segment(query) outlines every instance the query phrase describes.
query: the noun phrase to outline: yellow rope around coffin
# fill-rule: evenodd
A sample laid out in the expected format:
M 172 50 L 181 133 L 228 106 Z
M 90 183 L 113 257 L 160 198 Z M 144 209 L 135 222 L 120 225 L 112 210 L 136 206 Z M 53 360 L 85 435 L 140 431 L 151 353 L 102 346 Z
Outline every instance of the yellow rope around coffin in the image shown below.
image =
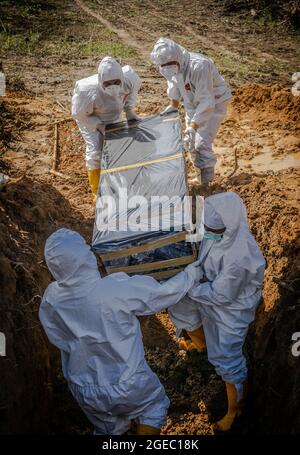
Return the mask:
M 175 234 L 167 237 L 141 245 L 137 246 L 132 246 L 123 250 L 112 251 L 108 253 L 99 253 L 102 260 L 105 261 L 122 258 L 122 257 L 126 257 L 132 255 L 155 249 L 175 243 L 186 240 L 188 233 L 184 231 Z
M 150 262 L 152 263 L 141 263 L 136 265 L 126 266 L 110 266 L 105 269 L 110 273 L 120 272 L 122 271 L 126 273 L 136 273 L 153 271 L 168 268 L 174 267 L 175 266 L 186 265 L 195 261 L 196 259 L 194 254 L 191 255 L 172 259 Z
M 101 175 L 113 173 L 141 167 L 144 166 L 150 165 L 156 163 L 164 162 L 174 160 L 179 158 L 183 158 L 183 156 L 182 152 L 169 156 L 143 162 L 136 163 L 134 164 L 117 167 L 108 169 L 102 169 L 100 172 Z

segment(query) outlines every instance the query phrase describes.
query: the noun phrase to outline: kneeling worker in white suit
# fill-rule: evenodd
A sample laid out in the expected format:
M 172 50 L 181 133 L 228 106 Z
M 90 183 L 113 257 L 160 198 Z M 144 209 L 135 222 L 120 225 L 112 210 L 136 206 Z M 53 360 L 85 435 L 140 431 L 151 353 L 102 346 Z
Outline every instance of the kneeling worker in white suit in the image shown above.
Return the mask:
M 199 351 L 203 350 L 206 340 L 208 359 L 214 366 L 217 372 L 226 383 L 228 402 L 228 411 L 224 418 L 215 424 L 215 429 L 223 431 L 229 430 L 236 416 L 240 414 L 245 394 L 247 374 L 246 360 L 243 354 L 243 347 L 249 325 L 254 320 L 256 308 L 261 298 L 265 262 L 259 248 L 248 227 L 246 208 L 238 195 L 232 192 L 209 196 L 204 202 L 204 214 L 205 234 L 200 246 L 199 260 L 203 275 L 199 283 L 194 286 L 183 300 L 169 309 L 169 314 L 178 331 L 186 330 L 191 339 L 193 344 Z
M 165 422 L 169 401 L 162 385 L 145 360 L 141 329 L 138 316 L 154 314 L 179 301 L 200 278 L 201 270 L 197 263 L 191 264 L 182 272 L 162 284 L 149 276 L 136 276 L 130 277 L 124 273 L 114 273 L 101 279 L 95 256 L 83 238 L 76 232 L 66 229 L 60 229 L 48 238 L 45 248 L 45 256 L 48 267 L 56 281 L 52 282 L 45 291 L 39 311 L 39 317 L 50 341 L 61 350 L 62 366 L 64 376 L 73 395 L 88 418 L 95 426 L 95 434 L 104 435 L 120 435 L 129 430 L 132 419 L 137 422 L 137 434 L 159 434 L 162 426 Z
M 186 129 L 184 133 L 184 141 L 187 148 L 191 153 L 197 173 L 196 181 L 205 186 L 214 179 L 214 169 L 216 162 L 216 157 L 212 149 L 212 145 L 222 121 L 226 114 L 231 95 L 229 87 L 219 72 L 213 61 L 206 56 L 199 53 L 188 52 L 185 48 L 168 38 L 160 38 L 156 43 L 151 54 L 151 59 L 153 63 L 159 66 L 159 71 L 167 80 L 168 87 L 167 94 L 170 99 L 170 104 L 162 114 L 178 107 L 181 99 L 183 100 L 186 116 Z
M 121 115 L 124 109 L 128 121 L 133 120 L 138 120 L 140 117 L 135 113 L 135 109 L 137 101 L 137 95 L 141 85 L 141 80 L 135 71 L 128 65 L 122 67 L 116 60 L 111 57 L 105 57 L 100 63 L 98 69 L 98 74 L 83 79 L 76 82 L 74 93 L 72 99 L 72 116 L 76 121 L 86 145 L 86 165 L 91 189 L 95 200 L 97 195 L 100 172 L 101 155 L 104 141 L 105 125 L 121 121 Z

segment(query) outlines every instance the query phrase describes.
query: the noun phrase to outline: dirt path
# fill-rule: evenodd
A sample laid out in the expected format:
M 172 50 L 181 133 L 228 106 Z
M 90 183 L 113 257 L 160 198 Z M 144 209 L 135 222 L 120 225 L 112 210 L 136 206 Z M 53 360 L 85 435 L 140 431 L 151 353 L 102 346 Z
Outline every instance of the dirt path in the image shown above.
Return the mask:
M 101 15 L 95 12 L 85 5 L 83 1 L 79 0 L 74 0 L 81 10 L 87 14 L 93 17 L 102 24 L 109 30 L 116 34 L 120 39 L 130 47 L 135 49 L 145 58 L 147 58 L 147 54 L 144 49 L 142 45 L 141 45 L 128 34 L 124 29 L 115 27 L 115 26 Z

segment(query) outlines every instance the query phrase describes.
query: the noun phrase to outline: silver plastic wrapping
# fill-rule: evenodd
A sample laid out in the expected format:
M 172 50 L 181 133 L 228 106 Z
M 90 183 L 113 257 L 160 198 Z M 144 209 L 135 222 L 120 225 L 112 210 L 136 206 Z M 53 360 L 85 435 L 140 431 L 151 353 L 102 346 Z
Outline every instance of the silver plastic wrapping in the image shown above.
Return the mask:
M 171 244 L 172 237 L 191 230 L 191 210 L 188 192 L 181 134 L 181 124 L 178 111 L 174 111 L 162 116 L 158 115 L 144 118 L 138 122 L 114 124 L 106 127 L 105 140 L 102 157 L 101 169 L 92 245 L 94 251 L 102 255 L 134 247 L 170 237 L 170 244 L 162 247 L 128 256 L 105 261 L 105 266 L 125 266 L 170 259 L 191 255 L 193 251 L 191 244 L 185 240 Z

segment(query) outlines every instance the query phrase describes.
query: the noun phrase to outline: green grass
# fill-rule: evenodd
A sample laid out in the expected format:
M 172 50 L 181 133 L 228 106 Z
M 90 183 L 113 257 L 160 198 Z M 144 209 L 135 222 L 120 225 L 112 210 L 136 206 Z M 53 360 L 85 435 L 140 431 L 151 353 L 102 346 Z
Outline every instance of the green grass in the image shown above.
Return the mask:
M 11 34 L 4 32 L 0 32 L 0 56 L 5 54 L 47 56 L 54 56 L 74 58 L 85 56 L 89 56 L 110 55 L 117 58 L 126 58 L 135 56 L 135 51 L 131 48 L 119 42 L 112 40 L 110 36 L 100 41 L 92 39 L 71 40 L 67 37 L 55 37 L 43 39 L 41 33 L 30 30 L 26 33 L 15 34 Z
M 57 3 L 52 0 L 46 3 L 30 0 L 23 2 L 19 0 L 0 1 L 0 56 L 10 55 L 55 56 L 67 58 L 74 58 L 86 56 L 97 57 L 108 54 L 118 58 L 136 57 L 136 52 L 131 48 L 120 41 L 117 35 L 100 24 L 81 15 L 71 2 L 67 1 L 58 15 L 56 9 Z
M 37 48 L 39 41 L 39 33 L 37 32 L 30 31 L 26 34 L 22 34 L 10 35 L 9 33 L 3 32 L 0 33 L 0 51 L 2 54 L 10 52 L 16 54 L 28 54 L 32 53 L 35 48 Z
M 134 56 L 135 52 L 131 48 L 126 46 L 121 43 L 113 42 L 107 42 L 87 41 L 83 41 L 70 43 L 66 41 L 57 41 L 49 42 L 44 44 L 44 50 L 47 55 L 55 55 L 66 57 L 70 57 L 74 58 L 78 56 L 87 56 L 110 55 L 116 58 L 126 58 Z

